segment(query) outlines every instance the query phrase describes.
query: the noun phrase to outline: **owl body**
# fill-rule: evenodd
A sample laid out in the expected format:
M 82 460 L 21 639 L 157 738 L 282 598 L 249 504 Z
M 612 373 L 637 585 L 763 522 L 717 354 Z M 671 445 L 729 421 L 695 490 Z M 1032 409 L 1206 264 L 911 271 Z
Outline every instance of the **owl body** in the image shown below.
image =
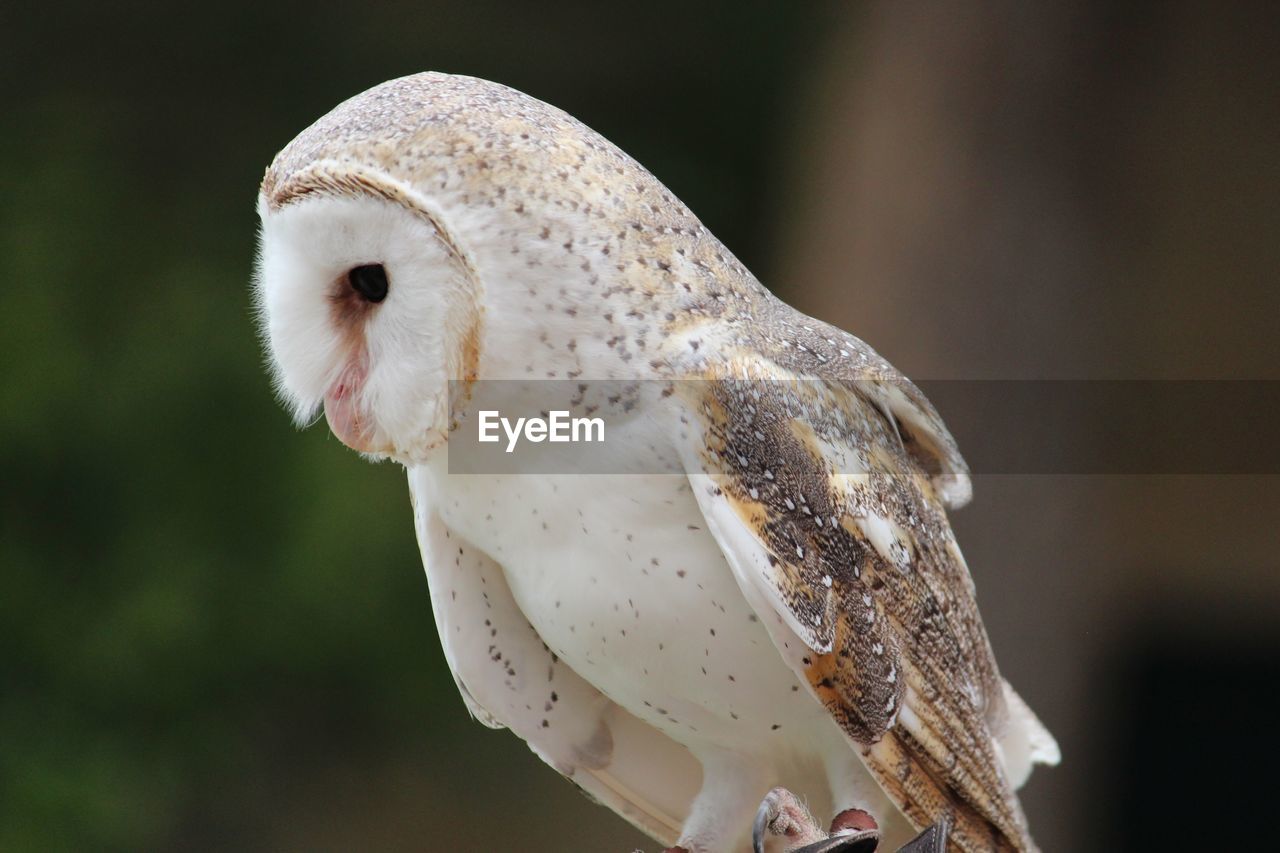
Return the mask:
M 786 785 L 822 809 L 871 809 L 891 836 L 946 819 L 958 850 L 1032 849 L 1014 790 L 1035 762 L 1056 761 L 1057 745 L 999 674 L 974 603 L 972 585 L 944 512 L 968 499 L 969 477 L 954 443 L 927 400 L 862 341 L 780 304 L 650 173 L 583 125 L 546 104 L 486 81 L 426 73 L 384 84 L 337 107 L 278 154 L 263 183 L 259 206 L 264 225 L 257 294 L 279 389 L 302 422 L 323 405 L 332 430 L 352 448 L 405 465 L 442 648 L 468 707 L 479 720 L 515 731 L 550 765 L 656 838 L 701 853 L 744 850 L 754 807 L 773 785 Z M 489 383 L 579 382 L 583 393 L 632 384 L 593 403 L 634 468 L 627 473 L 459 473 L 447 457 Z
M 417 478 L 436 476 L 431 465 L 414 473 L 413 488 L 450 496 L 437 502 L 443 522 L 466 541 L 484 543 L 484 552 L 500 563 L 512 597 L 544 643 L 560 658 L 619 706 L 680 743 L 775 755 L 806 748 L 816 725 L 835 726 L 805 692 L 797 676 L 773 654 L 769 636 L 737 586 L 716 543 L 706 530 L 688 483 L 663 475 L 629 477 L 621 487 L 604 477 L 560 476 L 442 476 L 426 487 Z M 785 720 L 788 732 L 774 727 Z
M 569 722 L 579 743 L 592 743 L 599 725 L 615 724 L 625 714 L 653 730 L 634 740 L 631 750 L 682 750 L 684 760 L 638 774 L 653 788 L 643 799 L 679 792 L 655 811 L 669 825 L 662 839 L 670 844 L 688 818 L 706 763 L 737 779 L 749 776 L 754 794 L 742 802 L 752 806 L 774 784 L 806 792 L 811 808 L 836 811 L 840 802 L 855 802 L 879 815 L 890 843 L 905 841 L 911 829 L 847 745 L 837 724 L 774 650 L 769 634 L 739 588 L 714 538 L 707 530 L 688 480 L 663 474 L 628 475 L 621 486 L 604 475 L 450 475 L 444 455 L 410 471 L 410 486 L 420 512 L 432 506 L 454 541 L 465 542 L 502 568 L 486 583 L 480 611 L 457 617 L 471 626 L 490 618 L 485 604 L 496 594 L 507 594 L 534 631 L 533 662 L 501 675 L 513 705 L 532 700 L 535 712 L 527 721 L 535 750 L 540 735 L 564 724 L 558 685 L 565 677 L 544 678 L 554 661 L 586 680 L 598 694 Z M 484 638 L 487 657 L 475 669 L 457 668 L 463 687 L 508 665 L 505 630 Z M 594 772 L 597 759 L 610 768 L 615 742 L 598 759 L 574 754 L 549 761 L 580 783 Z M 746 850 L 751 815 L 744 813 L 721 841 L 726 850 Z M 448 579 L 434 576 L 430 558 L 426 569 L 433 588 L 447 588 Z M 648 815 L 629 815 L 641 828 L 653 832 Z M 457 624 L 440 624 L 441 635 L 459 634 Z

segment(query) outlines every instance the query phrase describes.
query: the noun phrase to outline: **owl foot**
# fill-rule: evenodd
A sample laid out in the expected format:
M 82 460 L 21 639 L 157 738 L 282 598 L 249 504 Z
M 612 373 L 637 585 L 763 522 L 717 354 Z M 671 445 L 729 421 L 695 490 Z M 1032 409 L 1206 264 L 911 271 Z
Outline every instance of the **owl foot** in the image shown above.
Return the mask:
M 880 833 L 877 821 L 864 810 L 851 808 L 838 813 L 832 821 L 829 834 L 822 831 L 810 813 L 794 794 L 783 788 L 773 788 L 758 808 L 753 827 L 753 842 L 755 853 L 764 853 L 765 836 L 782 837 L 786 839 L 785 853 L 874 853 L 880 841 Z M 941 853 L 943 848 L 922 848 L 909 853 Z
M 803 804 L 789 791 L 783 788 L 773 788 L 758 808 L 753 827 L 753 842 L 755 853 L 764 853 L 765 835 L 786 838 L 786 853 L 872 853 L 879 841 L 879 832 L 875 821 L 864 811 L 851 809 L 840 813 L 833 822 L 831 836 L 823 832 Z
M 875 852 L 879 839 L 879 831 L 870 815 L 863 810 L 851 809 L 839 814 L 833 822 L 831 834 L 828 839 L 797 848 L 792 846 L 786 853 L 871 853 Z M 949 825 L 944 821 L 931 825 L 899 849 L 896 853 L 946 853 Z

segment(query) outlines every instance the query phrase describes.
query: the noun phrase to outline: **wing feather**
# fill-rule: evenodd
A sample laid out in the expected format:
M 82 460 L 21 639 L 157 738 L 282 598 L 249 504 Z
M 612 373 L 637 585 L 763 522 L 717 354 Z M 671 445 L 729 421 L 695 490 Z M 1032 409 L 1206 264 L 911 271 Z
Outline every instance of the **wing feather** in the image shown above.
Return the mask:
M 917 827 L 945 818 L 953 824 L 952 840 L 961 850 L 1021 850 L 1034 849 L 995 744 L 991 722 L 1005 715 L 1003 685 L 977 611 L 971 581 L 952 536 L 943 505 L 967 497 L 967 472 L 936 414 L 919 393 L 887 367 L 859 380 L 800 375 L 753 352 L 719 366 L 680 390 L 688 439 L 684 459 L 701 506 L 750 603 L 774 611 L 775 619 L 764 618 L 779 649 L 860 749 L 864 762 Z

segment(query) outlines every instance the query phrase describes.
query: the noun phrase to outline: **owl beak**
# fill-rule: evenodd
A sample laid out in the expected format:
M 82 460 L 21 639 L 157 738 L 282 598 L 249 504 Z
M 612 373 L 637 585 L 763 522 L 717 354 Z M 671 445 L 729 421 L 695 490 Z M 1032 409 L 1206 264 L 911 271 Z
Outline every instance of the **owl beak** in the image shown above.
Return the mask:
M 364 379 L 364 370 L 358 366 L 353 366 L 345 371 L 325 395 L 324 406 L 326 419 L 334 435 L 350 448 L 362 452 L 373 452 L 377 449 L 374 445 L 375 429 L 371 419 L 360 410 L 359 399 Z

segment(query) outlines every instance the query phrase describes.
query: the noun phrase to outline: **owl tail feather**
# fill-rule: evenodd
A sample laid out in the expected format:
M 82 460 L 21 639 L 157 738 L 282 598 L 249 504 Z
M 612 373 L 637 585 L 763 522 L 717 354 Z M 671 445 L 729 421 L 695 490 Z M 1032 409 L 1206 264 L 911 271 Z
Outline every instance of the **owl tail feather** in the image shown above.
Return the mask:
M 1004 680 L 1003 688 L 1008 717 L 1001 734 L 995 741 L 997 752 L 1001 759 L 1008 780 L 1015 789 L 1020 788 L 1027 780 L 1034 765 L 1039 764 L 1054 766 L 1060 762 L 1061 754 L 1057 742 L 1021 697 L 1016 693 L 1008 682 Z

